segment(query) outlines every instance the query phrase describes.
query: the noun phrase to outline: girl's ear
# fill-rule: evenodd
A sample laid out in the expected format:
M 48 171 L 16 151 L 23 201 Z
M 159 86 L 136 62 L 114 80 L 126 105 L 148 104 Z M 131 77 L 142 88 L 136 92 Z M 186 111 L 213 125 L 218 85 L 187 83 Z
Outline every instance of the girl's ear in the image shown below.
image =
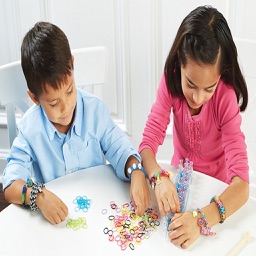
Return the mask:
M 33 93 L 28 89 L 27 92 L 32 101 L 37 105 L 40 105 L 40 103 Z

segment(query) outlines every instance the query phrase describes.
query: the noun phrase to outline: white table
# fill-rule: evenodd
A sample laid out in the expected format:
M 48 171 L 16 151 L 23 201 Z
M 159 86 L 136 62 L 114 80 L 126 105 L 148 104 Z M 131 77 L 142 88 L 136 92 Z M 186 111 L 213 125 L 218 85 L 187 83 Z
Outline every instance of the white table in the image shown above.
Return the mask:
M 100 256 L 107 255 L 111 255 L 115 256 L 120 255 L 187 255 L 191 256 L 196 255 L 226 255 L 240 239 L 243 233 L 250 231 L 254 238 L 256 238 L 256 202 L 251 199 L 241 209 L 226 220 L 224 224 L 217 224 L 212 228 L 218 234 L 214 237 L 200 236 L 198 240 L 188 249 L 184 250 L 172 244 L 166 237 L 165 224 L 165 219 L 159 215 L 160 225 L 150 238 L 143 240 L 141 244 L 135 246 L 135 251 L 128 248 L 123 251 L 113 242 L 109 242 L 107 235 L 103 234 L 103 229 L 109 225 L 108 216 L 112 213 L 109 204 L 113 200 L 118 206 L 130 201 L 129 194 L 130 184 L 122 181 L 117 178 L 111 166 L 106 165 L 86 169 L 70 174 L 55 180 L 46 184 L 47 188 L 59 196 L 69 208 L 69 215 L 63 223 L 56 225 L 52 225 L 44 218 L 40 212 L 32 212 L 16 205 L 11 205 L 4 209 L 0 214 L 0 256 L 6 256 L 41 255 L 73 255 L 77 256 L 88 255 L 95 255 Z M 190 196 L 187 208 L 189 210 L 193 210 L 197 207 L 201 208 L 207 204 L 213 195 L 218 195 L 225 189 L 227 185 L 217 180 L 194 171 Z M 85 195 L 93 201 L 87 213 L 74 211 L 76 206 L 72 201 L 78 196 L 83 196 Z M 88 225 L 88 229 L 81 229 L 74 231 L 66 227 L 68 218 L 75 219 L 78 217 L 85 217 Z M 240 255 L 256 255 L 256 243 L 255 240 L 242 250 Z M 108 214 L 101 214 L 104 207 L 108 210 Z M 156 204 L 153 197 L 152 208 L 156 210 Z

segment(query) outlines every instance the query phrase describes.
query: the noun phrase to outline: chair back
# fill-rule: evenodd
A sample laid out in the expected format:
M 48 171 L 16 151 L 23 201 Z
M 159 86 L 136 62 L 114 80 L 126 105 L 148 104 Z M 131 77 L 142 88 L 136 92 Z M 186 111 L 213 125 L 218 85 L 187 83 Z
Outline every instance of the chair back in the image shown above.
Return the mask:
M 21 67 L 20 61 L 16 61 L 2 66 L 0 68 L 0 104 L 4 106 L 6 111 L 7 126 L 10 146 L 12 145 L 13 141 L 16 136 L 17 132 L 16 116 L 16 112 L 17 106 L 24 113 L 29 107 L 26 101 L 28 98 L 26 81 Z

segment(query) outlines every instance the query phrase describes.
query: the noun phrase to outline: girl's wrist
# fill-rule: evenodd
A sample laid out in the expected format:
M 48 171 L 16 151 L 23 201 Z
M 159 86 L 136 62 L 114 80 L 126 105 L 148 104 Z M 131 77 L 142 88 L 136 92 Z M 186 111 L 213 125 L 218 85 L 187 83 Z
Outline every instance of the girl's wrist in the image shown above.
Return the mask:
M 153 174 L 149 180 L 150 185 L 151 189 L 155 190 L 156 185 L 161 183 L 161 178 L 164 178 L 165 177 L 171 180 L 171 179 L 173 175 L 171 172 L 163 169 L 160 170 Z
M 208 216 L 206 219 L 206 214 L 200 209 L 198 208 L 192 212 L 192 216 L 197 219 L 197 223 L 200 229 L 200 234 L 202 235 L 209 236 L 213 236 L 217 234 L 214 232 L 212 232 L 211 227 L 208 222 Z

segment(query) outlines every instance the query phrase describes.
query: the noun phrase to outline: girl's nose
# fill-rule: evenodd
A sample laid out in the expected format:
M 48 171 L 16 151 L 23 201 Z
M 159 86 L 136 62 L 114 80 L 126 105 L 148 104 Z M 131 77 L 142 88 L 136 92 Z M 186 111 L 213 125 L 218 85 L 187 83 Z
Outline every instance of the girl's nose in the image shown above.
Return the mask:
M 193 97 L 194 102 L 199 105 L 202 103 L 204 98 L 202 93 L 194 93 L 192 99 Z

